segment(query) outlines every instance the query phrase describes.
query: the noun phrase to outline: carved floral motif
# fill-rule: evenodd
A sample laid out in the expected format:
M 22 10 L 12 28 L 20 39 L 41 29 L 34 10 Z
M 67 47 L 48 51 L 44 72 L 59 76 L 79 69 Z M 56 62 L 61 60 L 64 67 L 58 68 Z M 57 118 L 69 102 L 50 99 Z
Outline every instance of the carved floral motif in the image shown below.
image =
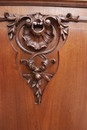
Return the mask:
M 46 87 L 44 86 L 42 82 L 44 82 L 48 83 L 52 77 L 53 77 L 57 70 L 59 62 L 59 51 L 58 54 L 58 58 L 57 62 L 53 55 L 53 59 L 49 58 L 48 54 L 50 54 L 55 51 L 59 43 L 60 39 L 61 39 L 63 43 L 67 39 L 68 33 L 68 27 L 65 23 L 72 21 L 73 22 L 78 22 L 79 16 L 75 17 L 73 17 L 70 13 L 65 16 L 60 15 L 56 16 L 44 15 L 40 13 L 33 14 L 29 15 L 11 15 L 8 13 L 4 13 L 4 17 L 0 17 L 0 22 L 5 21 L 6 21 L 10 24 L 7 25 L 8 29 L 8 35 L 10 40 L 13 40 L 14 36 L 18 47 L 23 51 L 25 56 L 26 53 L 29 54 L 29 58 L 27 59 L 20 59 L 20 64 L 24 65 L 27 69 L 27 73 L 23 72 L 22 75 L 26 80 L 29 86 L 31 86 L 32 89 L 34 93 L 35 98 L 35 102 L 38 104 L 40 104 L 44 88 L 42 90 L 42 86 Z M 53 67 L 56 63 L 57 65 L 56 69 L 53 70 L 53 73 L 48 71 L 48 69 Z M 37 59 L 39 59 L 39 66 L 36 60 Z

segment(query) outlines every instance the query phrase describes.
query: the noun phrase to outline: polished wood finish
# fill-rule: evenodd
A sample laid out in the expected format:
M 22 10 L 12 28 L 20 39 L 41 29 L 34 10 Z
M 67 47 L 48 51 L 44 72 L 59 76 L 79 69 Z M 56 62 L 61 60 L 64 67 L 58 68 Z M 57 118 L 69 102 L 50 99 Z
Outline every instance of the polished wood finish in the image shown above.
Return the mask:
M 87 2 L 87 0 L 50 0 L 50 2 Z M 32 0 L 30 1 L 32 2 L 47 2 L 48 1 L 49 3 L 49 0 Z M 17 0 L 3 0 L 4 1 L 8 2 L 7 1 L 13 2 L 16 1 L 17 3 Z M 28 0 L 25 1 L 29 1 L 31 0 Z M 23 0 L 18 0 L 21 1 Z M 1 2 L 2 0 L 0 0 Z
M 0 6 L 42 6 L 57 7 L 66 7 L 81 8 L 87 8 L 87 1 L 50 1 L 50 2 L 46 0 L 47 1 L 0 1 Z
M 32 92 L 27 86 L 26 82 L 21 76 L 18 72 L 15 61 L 16 55 L 14 51 L 11 46 L 11 41 L 10 43 L 8 37 L 7 32 L 6 23 L 0 23 L 0 130 L 86 130 L 87 128 L 87 23 L 71 23 L 69 24 L 70 28 L 69 35 L 65 45 L 61 48 L 60 53 L 60 62 L 58 70 L 56 74 L 50 82 L 47 87 L 44 93 L 42 103 L 39 105 L 35 105 L 34 102 L 34 98 Z M 75 8 L 74 10 L 73 8 L 51 7 L 30 6 L 12 6 L 14 7 L 8 6 L 1 6 L 0 9 L 0 14 L 4 14 L 2 13 L 6 11 L 13 13 L 20 14 L 26 14 L 31 13 L 40 12 L 44 14 L 56 14 L 54 15 L 62 14 L 66 14 L 71 11 L 73 15 L 87 16 L 87 9 Z

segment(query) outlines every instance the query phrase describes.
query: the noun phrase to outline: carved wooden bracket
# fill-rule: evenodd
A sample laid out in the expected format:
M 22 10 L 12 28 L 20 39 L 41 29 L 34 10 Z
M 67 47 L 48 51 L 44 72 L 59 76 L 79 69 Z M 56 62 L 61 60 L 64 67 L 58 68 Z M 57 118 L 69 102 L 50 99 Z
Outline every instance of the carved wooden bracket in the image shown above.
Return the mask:
M 11 42 L 15 36 L 16 44 L 12 46 L 17 49 L 14 50 L 17 50 L 17 54 L 19 53 L 18 49 L 19 49 L 23 52 L 20 53 L 24 53 L 22 55 L 23 58 L 20 58 L 20 65 L 21 67 L 21 63 L 23 67 L 21 70 L 22 76 L 26 79 L 27 83 L 32 89 L 34 93 L 35 99 L 35 103 L 40 104 L 44 89 L 47 84 L 57 71 L 59 63 L 59 49 L 57 50 L 58 54 L 57 59 L 56 60 L 54 53 L 56 49 L 57 49 L 59 44 L 63 45 L 67 39 L 68 33 L 69 28 L 67 24 L 64 23 L 73 22 L 81 22 L 86 21 L 87 23 L 87 19 L 80 19 L 80 17 L 78 16 L 71 16 L 73 15 L 69 13 L 65 16 L 61 15 L 55 16 L 48 15 L 44 15 L 40 13 L 26 15 L 11 15 L 7 12 L 8 13 L 4 13 L 4 16 L 0 17 L 0 22 L 8 21 L 6 22 L 10 23 L 7 25 L 8 29 L 8 35 Z M 27 69 L 23 69 L 23 68 L 25 68 Z

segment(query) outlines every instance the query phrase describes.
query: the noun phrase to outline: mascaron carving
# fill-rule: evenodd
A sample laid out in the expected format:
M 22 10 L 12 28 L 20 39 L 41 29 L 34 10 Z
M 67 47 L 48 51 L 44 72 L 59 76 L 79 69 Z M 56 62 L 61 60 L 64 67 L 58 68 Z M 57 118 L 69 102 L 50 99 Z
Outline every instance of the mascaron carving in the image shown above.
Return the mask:
M 28 84 L 32 89 L 35 97 L 35 102 L 38 104 L 40 104 L 44 89 L 47 84 L 57 71 L 59 63 L 59 50 L 56 51 L 58 51 L 57 56 L 55 59 L 54 52 L 57 48 L 59 43 L 63 44 L 67 38 L 68 34 L 68 25 L 64 24 L 71 21 L 74 22 L 78 22 L 79 16 L 75 17 L 73 17 L 70 13 L 65 16 L 60 15 L 56 16 L 44 15 L 40 13 L 26 15 L 11 15 L 8 13 L 4 13 L 4 16 L 0 17 L 0 22 L 5 21 L 9 22 L 8 23 L 7 28 L 8 26 L 8 35 L 10 40 L 13 40 L 14 36 L 15 38 L 17 46 L 22 50 L 23 54 L 24 52 L 23 57 L 27 54 L 29 55 L 29 57 L 20 59 L 20 65 L 22 64 L 23 67 L 26 67 L 27 71 L 26 73 L 23 69 L 22 75 L 26 80 Z

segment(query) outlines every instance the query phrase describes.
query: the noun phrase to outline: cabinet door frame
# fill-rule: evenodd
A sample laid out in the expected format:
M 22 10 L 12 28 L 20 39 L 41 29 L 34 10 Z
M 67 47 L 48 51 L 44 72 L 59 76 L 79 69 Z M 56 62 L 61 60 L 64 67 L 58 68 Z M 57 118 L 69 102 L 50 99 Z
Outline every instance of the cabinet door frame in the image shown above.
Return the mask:
M 68 1 L 70 2 L 66 1 L 60 2 L 62 1 L 56 2 L 42 1 L 10 1 L 6 0 L 8 1 L 0 1 L 0 6 L 44 6 L 57 7 L 67 7 L 80 8 L 87 8 L 87 1 Z

